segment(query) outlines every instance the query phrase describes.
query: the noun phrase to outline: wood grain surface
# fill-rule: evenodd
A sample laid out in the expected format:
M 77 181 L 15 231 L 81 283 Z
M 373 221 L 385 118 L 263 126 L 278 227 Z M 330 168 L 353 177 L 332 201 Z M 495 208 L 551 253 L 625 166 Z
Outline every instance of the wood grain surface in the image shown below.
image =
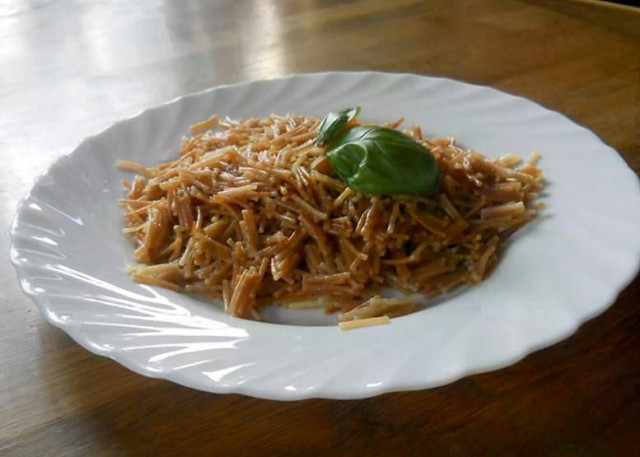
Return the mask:
M 584 125 L 618 151 L 638 174 L 640 166 L 640 10 L 590 2 L 490 0 L 460 1 L 436 0 L 298 0 L 87 2 L 43 0 L 0 2 L 0 60 L 1 252 L 6 253 L 0 267 L 0 456 L 214 455 L 291 456 L 303 455 L 556 456 L 640 456 L 640 281 L 636 277 L 609 310 L 581 327 L 572 337 L 503 370 L 469 377 L 441 388 L 354 401 L 311 400 L 288 403 L 259 400 L 236 395 L 212 395 L 136 375 L 114 362 L 89 353 L 42 319 L 34 304 L 23 294 L 8 259 L 9 229 L 18 200 L 57 157 L 72 150 L 84 137 L 97 133 L 119 119 L 180 95 L 223 83 L 274 77 L 296 72 L 371 69 L 439 75 L 490 86 L 534 100 Z

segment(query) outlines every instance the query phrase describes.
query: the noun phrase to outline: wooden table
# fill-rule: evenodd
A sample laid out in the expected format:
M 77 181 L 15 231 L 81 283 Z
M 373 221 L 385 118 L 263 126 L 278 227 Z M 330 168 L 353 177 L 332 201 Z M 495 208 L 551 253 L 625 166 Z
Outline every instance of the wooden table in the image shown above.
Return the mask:
M 621 153 L 636 173 L 640 171 L 640 10 L 589 1 L 542 1 L 354 0 L 346 2 L 327 0 L 159 1 L 68 2 L 11 0 L 0 3 L 0 128 L 2 231 L 1 252 L 9 253 L 8 229 L 18 201 L 54 159 L 72 149 L 86 136 L 97 133 L 115 121 L 180 95 L 223 83 L 334 69 L 372 69 L 441 75 L 490 86 L 536 100 L 588 127 Z M 7 258 L 0 264 L 2 324 L 0 335 L 0 454 L 24 456 L 189 455 L 426 455 L 477 456 L 481 455 L 640 456 L 640 282 L 638 278 L 622 292 L 615 305 L 564 342 L 531 355 L 518 364 L 496 372 L 469 377 L 444 387 L 419 392 L 390 394 L 361 401 L 312 400 L 288 403 L 259 400 L 236 395 L 212 395 L 136 375 L 111 361 L 91 354 L 42 319 L 35 306 L 22 292 Z

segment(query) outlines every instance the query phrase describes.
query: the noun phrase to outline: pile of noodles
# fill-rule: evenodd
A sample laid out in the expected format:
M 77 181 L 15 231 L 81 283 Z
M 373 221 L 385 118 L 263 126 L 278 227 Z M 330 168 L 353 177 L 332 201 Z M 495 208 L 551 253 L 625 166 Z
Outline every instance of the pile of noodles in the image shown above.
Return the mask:
M 385 322 L 391 317 L 414 311 L 419 292 L 430 298 L 459 286 L 476 284 L 488 275 L 497 260 L 501 241 L 533 218 L 542 205 L 533 203 L 543 185 L 542 171 L 536 167 L 537 153 L 522 165 L 515 154 L 490 161 L 478 153 L 461 149 L 453 139 L 425 139 L 417 126 L 405 132 L 433 152 L 442 173 L 442 191 L 433 198 L 413 196 L 370 196 L 348 188 L 332 170 L 322 148 L 312 145 L 320 120 L 311 117 L 273 115 L 263 119 L 236 120 L 213 118 L 191 127 L 193 136 L 184 139 L 177 160 L 150 167 L 122 160 L 117 165 L 138 173 L 131 183 L 125 183 L 127 196 L 119 202 L 125 208 L 126 232 L 136 245 L 135 258 L 139 263 L 128 270 L 136 281 L 223 299 L 226 313 L 260 320 L 260 307 L 269 304 L 296 307 L 324 306 L 328 312 L 340 311 L 339 319 L 346 327 Z M 406 294 L 405 298 L 380 298 L 381 287 L 390 286 Z M 388 125 L 397 128 L 401 121 Z

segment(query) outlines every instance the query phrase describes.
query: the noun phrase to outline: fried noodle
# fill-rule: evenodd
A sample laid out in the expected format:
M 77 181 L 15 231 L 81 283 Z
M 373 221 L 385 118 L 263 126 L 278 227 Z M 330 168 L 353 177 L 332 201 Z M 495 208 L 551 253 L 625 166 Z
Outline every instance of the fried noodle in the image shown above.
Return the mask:
M 134 256 L 138 264 L 128 269 L 135 281 L 195 293 L 223 300 L 227 314 L 260 320 L 260 306 L 271 304 L 300 308 L 323 306 L 330 312 L 340 311 L 341 328 L 349 328 L 387 322 L 387 318 L 415 311 L 419 292 L 431 298 L 462 285 L 473 285 L 483 280 L 496 264 L 501 241 L 533 218 L 543 205 L 533 203 L 543 185 L 543 174 L 536 166 L 537 154 L 518 168 L 519 159 L 513 154 L 491 161 L 478 153 L 462 149 L 451 138 L 425 139 L 419 127 L 403 131 L 433 152 L 442 172 L 442 191 L 433 198 L 413 196 L 370 196 L 347 187 L 332 170 L 322 148 L 312 145 L 320 120 L 311 117 L 273 115 L 263 119 L 232 120 L 213 117 L 191 127 L 193 136 L 184 139 L 177 159 L 151 168 L 129 161 L 119 161 L 118 166 L 138 173 L 130 184 L 125 182 L 126 197 L 118 202 L 125 208 L 126 233 L 136 245 Z M 380 298 L 380 289 L 388 285 L 408 295 L 404 298 Z M 356 320 L 367 320 L 360 325 L 343 323 Z

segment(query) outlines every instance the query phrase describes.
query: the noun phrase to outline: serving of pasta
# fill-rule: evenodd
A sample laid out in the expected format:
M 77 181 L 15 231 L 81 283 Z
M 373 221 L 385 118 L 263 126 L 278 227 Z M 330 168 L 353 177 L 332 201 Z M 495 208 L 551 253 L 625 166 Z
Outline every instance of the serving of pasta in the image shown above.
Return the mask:
M 237 317 L 261 319 L 260 308 L 269 305 L 303 308 L 317 306 L 338 314 L 339 325 L 345 329 L 388 322 L 389 318 L 413 312 L 417 307 L 419 294 L 431 298 L 464 285 L 472 285 L 484 280 L 497 263 L 501 242 L 537 215 L 543 204 L 534 202 L 543 186 L 543 173 L 536 165 L 537 153 L 522 164 L 516 154 L 489 160 L 476 152 L 463 149 L 451 138 L 426 139 L 418 126 L 401 132 L 428 149 L 438 163 L 441 185 L 433 196 L 368 194 L 348 186 L 334 171 L 323 147 L 314 142 L 321 121 L 317 118 L 293 115 L 273 115 L 260 119 L 234 120 L 215 116 L 191 127 L 191 136 L 184 139 L 177 159 L 151 167 L 121 159 L 119 167 L 137 172 L 133 181 L 124 183 L 127 196 L 119 201 L 124 210 L 125 232 L 135 245 L 134 257 L 138 263 L 127 270 L 135 281 L 223 300 L 225 312 Z M 389 286 L 403 293 L 401 298 L 384 298 L 381 290 Z M 400 121 L 385 126 L 400 131 Z

